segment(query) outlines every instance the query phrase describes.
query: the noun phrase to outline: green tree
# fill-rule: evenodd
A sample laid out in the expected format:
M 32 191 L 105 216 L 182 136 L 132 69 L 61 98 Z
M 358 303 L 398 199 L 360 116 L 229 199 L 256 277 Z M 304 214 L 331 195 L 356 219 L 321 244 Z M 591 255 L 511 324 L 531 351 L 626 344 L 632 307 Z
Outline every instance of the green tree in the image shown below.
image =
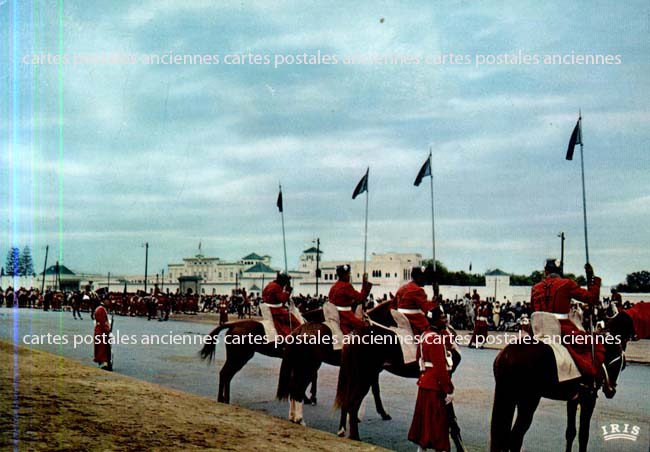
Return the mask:
M 19 247 L 13 247 L 8 251 L 5 266 L 5 275 L 10 276 L 19 276 Z
M 29 247 L 25 246 L 19 258 L 18 267 L 18 276 L 32 276 L 34 273 L 32 256 L 31 255 L 31 251 Z
M 650 271 L 638 271 L 628 274 L 626 277 L 626 282 L 622 283 L 617 286 L 617 290 L 621 292 L 636 293 L 650 292 Z

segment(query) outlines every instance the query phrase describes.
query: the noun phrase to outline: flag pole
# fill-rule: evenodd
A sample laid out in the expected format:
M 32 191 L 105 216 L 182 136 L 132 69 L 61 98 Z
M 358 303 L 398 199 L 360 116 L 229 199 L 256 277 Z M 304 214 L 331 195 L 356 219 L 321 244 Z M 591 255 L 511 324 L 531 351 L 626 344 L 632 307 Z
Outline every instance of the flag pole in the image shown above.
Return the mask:
M 365 217 L 365 223 L 364 246 L 364 256 L 363 273 L 365 276 L 366 272 L 367 252 L 367 241 L 368 219 L 368 208 L 369 190 L 370 189 L 366 188 L 366 194 Z M 366 185 L 368 184 L 368 180 L 369 166 L 366 173 Z
M 434 201 L 433 184 L 432 159 L 432 151 L 430 146 L 429 165 L 431 174 L 430 177 L 431 199 L 431 205 L 432 227 L 432 251 L 433 267 L 434 273 L 436 270 L 436 264 L 435 245 L 435 241 L 434 208 Z
M 287 254 L 286 247 L 286 237 L 285 233 L 284 216 L 284 210 L 282 206 L 281 213 L 282 228 L 283 238 L 284 258 L 284 262 L 285 272 L 288 276 Z M 279 186 L 280 195 L 282 192 L 281 183 Z
M 588 234 L 587 222 L 586 203 L 585 184 L 584 163 L 583 148 L 582 125 L 582 121 L 581 112 L 579 109 L 579 119 L 580 143 L 581 165 L 582 188 L 583 206 L 584 232 L 585 249 L 586 257 L 586 263 L 589 263 Z

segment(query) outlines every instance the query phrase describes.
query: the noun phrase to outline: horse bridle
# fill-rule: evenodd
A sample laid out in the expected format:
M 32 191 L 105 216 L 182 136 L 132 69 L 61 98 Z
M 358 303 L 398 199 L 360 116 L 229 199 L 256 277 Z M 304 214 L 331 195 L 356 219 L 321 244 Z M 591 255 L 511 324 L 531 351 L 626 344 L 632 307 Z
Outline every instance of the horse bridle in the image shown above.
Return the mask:
M 615 389 L 616 387 L 616 383 L 612 384 L 610 380 L 608 371 L 607 367 L 612 365 L 614 363 L 619 360 L 621 361 L 620 368 L 618 372 L 619 376 L 625 367 L 625 351 L 621 350 L 621 355 L 617 356 L 607 363 L 603 363 L 602 366 L 604 373 L 604 378 L 605 376 L 604 382 L 608 388 Z

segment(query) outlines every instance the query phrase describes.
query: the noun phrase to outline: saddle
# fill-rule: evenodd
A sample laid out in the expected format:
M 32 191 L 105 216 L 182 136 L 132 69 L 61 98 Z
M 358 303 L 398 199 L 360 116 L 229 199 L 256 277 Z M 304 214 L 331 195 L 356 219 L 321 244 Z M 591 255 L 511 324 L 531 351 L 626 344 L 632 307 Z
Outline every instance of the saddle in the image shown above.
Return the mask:
M 259 307 L 262 316 L 262 320 L 258 321 L 263 325 L 265 331 L 265 335 L 267 336 L 269 343 L 273 343 L 277 341 L 280 336 L 277 331 L 273 317 L 270 308 L 265 303 L 261 303 Z M 292 305 L 289 311 L 291 313 L 297 318 L 300 324 L 304 324 L 305 320 L 301 313 L 296 307 Z M 299 325 L 296 325 L 291 327 L 295 329 Z
M 557 338 L 562 336 L 559 320 L 551 313 L 543 312 L 534 312 L 531 316 L 530 323 L 534 337 L 540 341 L 548 345 L 553 351 L 555 358 L 557 370 L 558 381 L 561 382 L 573 379 L 580 378 L 581 374 L 576 365 L 567 348 L 557 341 Z
M 325 302 L 322 308 L 325 321 L 323 323 L 330 329 L 332 336 L 332 344 L 334 350 L 341 350 L 343 347 L 343 340 L 344 336 L 340 327 L 340 320 L 338 311 L 336 308 L 336 306 L 329 302 Z
M 273 319 L 270 309 L 264 302 L 259 305 L 260 312 L 261 310 L 262 320 L 258 322 L 260 322 L 263 326 L 267 337 L 270 343 L 275 343 L 279 335 L 278 334 Z
M 400 337 L 400 345 L 403 357 L 404 364 L 408 364 L 416 361 L 417 351 L 417 346 L 415 343 L 413 336 L 413 331 L 410 323 L 404 314 L 396 310 L 391 309 L 390 312 L 397 326 L 387 327 Z M 404 339 L 409 338 L 409 341 Z

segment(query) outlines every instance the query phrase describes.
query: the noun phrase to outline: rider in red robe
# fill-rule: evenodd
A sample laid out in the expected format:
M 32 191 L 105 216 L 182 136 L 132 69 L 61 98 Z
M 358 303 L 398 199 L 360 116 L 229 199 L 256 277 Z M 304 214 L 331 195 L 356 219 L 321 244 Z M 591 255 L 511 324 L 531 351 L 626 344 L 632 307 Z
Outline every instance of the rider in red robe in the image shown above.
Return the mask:
M 568 317 L 571 307 L 571 299 L 575 299 L 593 306 L 597 304 L 599 299 L 601 280 L 593 275 L 593 270 L 589 262 L 585 266 L 588 284 L 587 290 L 583 289 L 573 280 L 560 277 L 561 269 L 559 261 L 548 259 L 545 268 L 545 279 L 533 286 L 531 296 L 531 312 L 540 311 L 553 313 L 559 320 L 562 334 L 565 340 L 565 345 L 582 374 L 586 376 L 595 377 L 604 360 L 605 351 L 603 344 L 594 344 L 594 355 L 592 360 L 591 335 L 579 329 Z M 573 336 L 574 340 L 568 343 L 569 336 Z
M 429 323 L 425 314 L 435 307 L 434 303 L 428 300 L 425 292 L 422 287 L 426 284 L 425 271 L 424 267 L 414 267 L 411 271 L 412 281 L 401 286 L 396 293 L 397 310 L 405 315 L 409 321 L 413 330 L 413 335 L 420 335 L 429 328 Z
M 110 370 L 111 354 L 111 346 L 109 342 L 109 334 L 111 330 L 106 309 L 105 308 L 103 302 L 94 311 L 95 322 L 94 333 L 94 362 L 98 363 L 100 368 Z
M 338 280 L 331 288 L 329 292 L 329 302 L 335 305 L 339 313 L 340 325 L 343 334 L 348 334 L 353 330 L 367 325 L 363 320 L 355 316 L 353 309 L 353 305 L 364 302 L 368 296 L 373 285 L 367 281 L 367 274 L 363 275 L 362 289 L 360 293 L 354 289 L 350 282 L 350 266 L 346 264 L 337 267 L 336 269 Z
M 262 295 L 263 302 L 270 308 L 277 334 L 284 336 L 288 336 L 294 328 L 300 325 L 300 321 L 291 313 L 287 309 L 285 305 L 290 299 L 292 287 L 289 285 L 290 279 L 289 275 L 279 273 L 275 280 L 268 284 L 264 289 Z

